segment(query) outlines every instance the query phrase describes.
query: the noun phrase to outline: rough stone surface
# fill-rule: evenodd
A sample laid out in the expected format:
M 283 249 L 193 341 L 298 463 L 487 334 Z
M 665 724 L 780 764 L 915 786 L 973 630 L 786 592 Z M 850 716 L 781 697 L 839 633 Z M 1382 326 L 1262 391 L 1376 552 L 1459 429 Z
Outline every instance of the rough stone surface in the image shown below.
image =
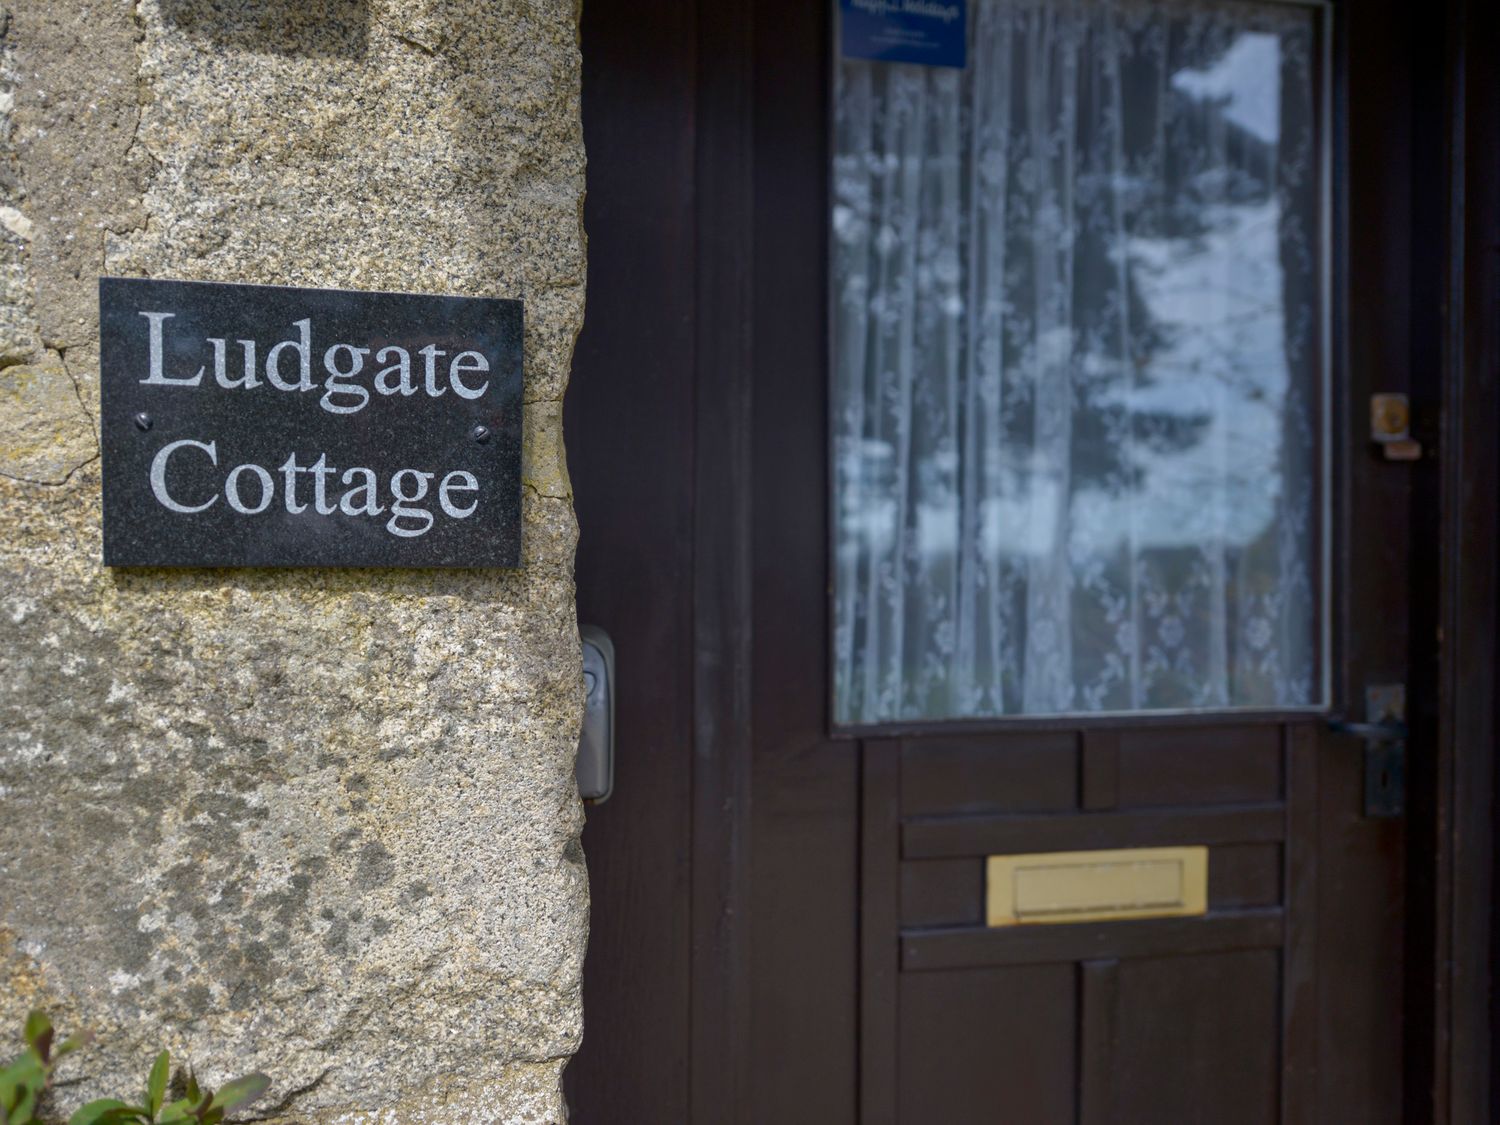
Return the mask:
M 64 484 L 76 469 L 93 460 L 98 450 L 97 434 L 83 405 L 78 388 L 60 358 L 51 355 L 37 364 L 15 364 L 0 368 L 0 473 L 16 480 L 42 484 Z
M 560 1122 L 559 1073 L 578 1043 L 586 894 L 572 766 L 582 699 L 571 569 L 575 530 L 561 444 L 560 404 L 584 301 L 576 7 L 565 0 L 46 0 L 0 14 L 0 752 L 0 1036 L 34 1006 L 47 1006 L 64 1029 L 86 1025 L 98 1032 L 59 1108 L 137 1089 L 155 1051 L 166 1046 L 212 1083 L 258 1068 L 275 1079 L 263 1116 L 280 1122 Z M 492 571 L 109 571 L 100 566 L 96 277 L 104 274 L 523 297 L 527 316 L 523 569 Z

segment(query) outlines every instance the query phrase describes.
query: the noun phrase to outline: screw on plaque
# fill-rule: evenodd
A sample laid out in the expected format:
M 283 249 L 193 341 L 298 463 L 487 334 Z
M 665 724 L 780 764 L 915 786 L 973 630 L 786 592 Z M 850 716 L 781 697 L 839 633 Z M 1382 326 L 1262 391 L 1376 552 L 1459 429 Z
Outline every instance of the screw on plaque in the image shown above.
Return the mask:
M 490 435 L 490 431 L 485 425 L 475 425 L 471 431 L 471 436 L 476 442 L 483 443 L 489 439 Z
M 137 428 L 143 432 L 148 431 L 152 428 L 153 420 L 149 414 L 144 412 L 140 412 L 133 415 L 133 420 Z

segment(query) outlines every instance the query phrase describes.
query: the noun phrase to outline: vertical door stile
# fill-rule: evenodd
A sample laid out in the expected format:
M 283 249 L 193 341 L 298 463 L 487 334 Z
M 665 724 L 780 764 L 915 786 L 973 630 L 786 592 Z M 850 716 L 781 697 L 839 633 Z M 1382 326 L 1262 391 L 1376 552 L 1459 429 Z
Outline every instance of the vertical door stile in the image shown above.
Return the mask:
M 1282 1025 L 1283 1031 L 1281 1109 L 1283 1125 L 1313 1124 L 1319 1120 L 1317 1079 L 1318 1017 L 1316 924 L 1318 901 L 1317 872 L 1317 791 L 1318 729 L 1313 723 L 1295 723 L 1284 727 L 1286 832 L 1282 890 L 1285 927 L 1282 974 Z
M 899 1075 L 897 1030 L 899 996 L 898 983 L 900 936 L 900 844 L 899 741 L 871 740 L 862 743 L 862 762 L 860 938 L 861 979 L 860 1000 L 860 1118 L 862 1125 L 895 1125 Z
M 1079 1012 L 1079 1050 L 1078 1069 L 1079 1125 L 1111 1125 L 1114 1121 L 1114 1062 L 1118 1028 L 1119 961 L 1115 957 L 1081 962 L 1078 966 Z

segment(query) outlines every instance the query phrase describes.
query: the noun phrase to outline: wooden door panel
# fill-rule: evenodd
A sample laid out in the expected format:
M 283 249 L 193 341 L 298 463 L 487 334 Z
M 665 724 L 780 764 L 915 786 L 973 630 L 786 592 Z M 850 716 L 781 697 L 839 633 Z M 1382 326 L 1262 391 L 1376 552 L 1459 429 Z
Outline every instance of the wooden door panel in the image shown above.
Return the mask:
M 1117 978 L 1109 988 L 1113 1033 L 1101 1064 L 1108 1069 L 1112 1120 L 1120 1122 L 1174 1122 L 1210 1125 L 1271 1125 L 1279 1119 L 1280 956 L 1274 949 L 1121 960 L 1113 971 Z
M 1070 964 L 908 974 L 901 981 L 900 1120 L 905 1125 L 992 1125 L 996 1122 L 1072 1122 L 1077 1092 L 1072 1073 L 1076 1056 L 1077 975 Z
M 1078 789 L 1077 735 L 1071 731 L 1057 731 L 993 738 L 963 738 L 937 737 L 903 744 L 901 801 L 904 814 L 908 816 L 1063 811 L 1076 809 Z
M 1360 1120 L 1375 1124 L 1403 1120 L 1403 1013 L 1406 889 L 1404 873 L 1405 821 L 1366 818 L 1363 814 L 1363 772 L 1357 768 L 1360 745 L 1345 739 L 1322 739 L 1319 747 L 1317 823 L 1309 829 L 1316 841 L 1318 902 L 1305 908 L 1310 915 L 1316 909 L 1318 987 L 1320 991 L 1318 1041 L 1326 1047 L 1318 1055 L 1319 1102 L 1326 1107 L 1352 1104 L 1363 1107 Z
M 905 739 L 865 745 L 867 808 L 862 893 L 867 902 L 894 899 L 892 910 L 864 913 L 865 991 L 877 997 L 885 974 L 895 973 L 892 1012 L 868 1012 L 869 1044 L 880 1047 L 882 1025 L 895 1035 L 897 1067 L 889 1082 L 866 1082 L 865 1120 L 892 1120 L 871 1098 L 889 1097 L 900 1121 L 1135 1122 L 1266 1122 L 1280 1120 L 1284 1072 L 1309 1045 L 1303 1028 L 1287 1022 L 1301 1003 L 1283 965 L 1304 973 L 1310 930 L 1295 928 L 1288 907 L 1295 889 L 1305 907 L 1314 870 L 1288 862 L 1309 852 L 1319 737 L 1312 722 L 1034 730 Z M 1208 912 L 1205 916 L 990 928 L 985 923 L 985 858 L 993 854 L 1180 845 L 1209 844 Z M 1290 802 L 1287 780 L 1295 772 L 1303 784 Z M 879 816 L 881 789 L 889 790 L 888 813 Z
M 1283 795 L 1281 728 L 1273 724 L 1212 725 L 1040 730 L 1020 733 L 914 738 L 902 742 L 902 812 L 911 816 L 1097 810 L 1114 807 L 1143 809 L 1186 804 L 1243 804 L 1278 801 Z
M 1400 1113 L 1400 921 L 1399 823 L 1364 818 L 1358 745 L 1325 735 L 1314 719 L 1294 722 L 1167 728 L 1026 732 L 864 743 L 865 835 L 861 873 L 864 1031 L 862 1121 L 916 1120 L 916 1107 L 935 1097 L 960 1120 L 1063 1122 L 1319 1121 L 1340 1106 L 1362 1121 L 1395 1120 Z M 1208 911 L 1206 916 L 991 928 L 985 925 L 985 856 L 1020 851 L 1063 851 L 1208 843 Z M 939 1030 L 939 996 L 974 1043 L 992 1047 L 1033 1026 L 1047 1042 L 1074 1044 L 1074 1054 L 1033 1058 L 1024 1098 L 1067 1086 L 1074 1102 L 1048 1101 L 1044 1116 L 976 1116 L 993 1095 L 995 1070 L 953 1062 L 964 1053 Z M 1058 979 L 1075 974 L 1066 1037 L 1021 1002 L 1028 981 Z M 1111 786 L 1089 788 L 1089 758 L 1109 753 Z M 1018 797 L 1003 786 L 1018 762 L 1026 763 Z M 1074 783 L 1074 801 L 1062 806 L 1066 776 Z M 957 779 L 972 766 L 968 789 Z
M 900 963 L 902 971 L 911 972 L 998 965 L 1041 964 L 1065 960 L 1080 961 L 1100 958 L 1157 957 L 1254 949 L 1280 949 L 1283 943 L 1285 917 L 1278 908 L 1260 908 L 1208 914 L 1204 917 L 1129 920 L 1079 924 L 946 928 L 905 932 L 900 938 Z
M 1210 910 L 1218 910 L 1275 905 L 1282 902 L 1284 848 L 1278 843 L 1224 844 L 1211 849 L 1208 872 L 1208 893 Z
M 902 861 L 900 865 L 900 923 L 903 930 L 938 927 L 979 926 L 984 924 L 985 868 L 980 857 L 957 858 Z
M 1276 802 L 1218 807 L 1160 807 L 1145 811 L 1116 810 L 1075 815 L 1016 815 L 912 818 L 901 827 L 903 854 L 912 858 L 1104 849 L 1108 848 L 1222 844 L 1282 839 L 1283 807 Z
M 1118 804 L 1124 808 L 1146 808 L 1177 805 L 1270 802 L 1279 800 L 1283 795 L 1281 731 L 1277 725 L 1258 725 L 1170 727 L 1127 729 L 1119 731 Z

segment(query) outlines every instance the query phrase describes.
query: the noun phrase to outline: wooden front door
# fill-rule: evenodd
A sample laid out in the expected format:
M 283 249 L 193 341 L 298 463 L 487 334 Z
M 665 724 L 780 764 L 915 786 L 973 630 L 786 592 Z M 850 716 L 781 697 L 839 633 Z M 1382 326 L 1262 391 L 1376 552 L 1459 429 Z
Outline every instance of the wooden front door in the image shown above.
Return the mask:
M 1365 721 L 1368 692 L 1410 684 L 1410 527 L 1415 468 L 1371 441 L 1371 396 L 1408 392 L 1414 328 L 1412 113 L 1416 15 L 1396 1 L 1302 6 L 1239 0 L 974 0 L 966 73 L 840 60 L 834 5 L 687 6 L 584 7 L 585 119 L 590 155 L 590 305 L 569 398 L 568 437 L 580 521 L 579 616 L 611 632 L 618 659 L 615 796 L 591 810 L 584 838 L 594 897 L 583 1050 L 568 1074 L 577 1120 L 607 1122 L 1376 1122 L 1401 1120 L 1406 1097 L 1406 820 L 1397 811 L 1400 762 L 1329 721 Z M 1206 848 L 1205 910 L 1173 915 L 1167 892 L 1118 875 L 1179 848 Z M 995 925 L 991 856 L 1083 871 L 1015 906 L 1021 924 Z

